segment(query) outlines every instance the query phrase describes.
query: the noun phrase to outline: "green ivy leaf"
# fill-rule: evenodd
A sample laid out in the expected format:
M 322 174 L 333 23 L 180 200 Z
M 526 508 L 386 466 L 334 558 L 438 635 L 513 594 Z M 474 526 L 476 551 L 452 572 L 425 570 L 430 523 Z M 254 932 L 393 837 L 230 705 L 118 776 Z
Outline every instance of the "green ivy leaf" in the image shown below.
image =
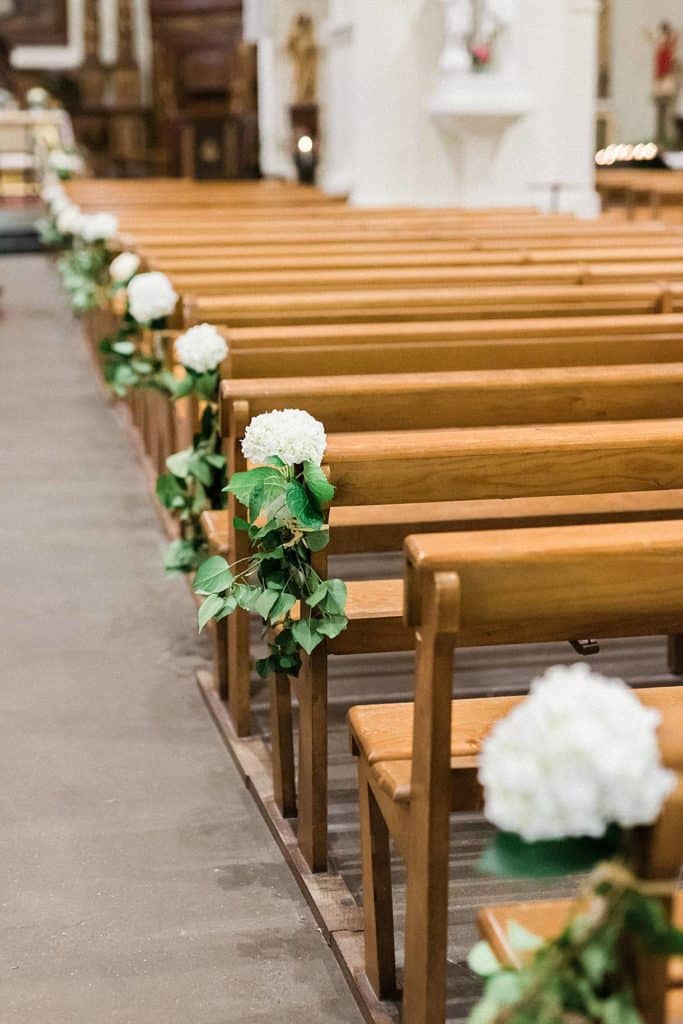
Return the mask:
M 250 531 L 250 524 L 244 519 L 235 515 L 233 518 L 233 525 L 236 531 Z
M 601 860 L 608 858 L 617 851 L 619 829 L 610 829 L 602 839 L 587 838 L 572 838 L 528 843 L 515 833 L 499 832 L 487 847 L 479 861 L 478 870 L 483 873 L 502 876 L 544 878 L 561 876 L 587 871 Z
M 198 611 L 198 617 L 199 631 L 201 632 L 209 621 L 222 611 L 224 604 L 223 598 L 216 594 L 210 594 L 203 602 Z
M 173 475 L 183 480 L 188 476 L 190 461 L 193 455 L 193 448 L 188 448 L 181 451 L 174 453 L 166 458 L 166 466 Z
M 333 639 L 342 633 L 346 628 L 348 624 L 348 619 L 344 616 L 331 616 L 317 620 L 317 632 L 321 635 L 329 639 Z
M 279 592 L 275 590 L 270 590 L 266 589 L 261 593 L 259 597 L 254 603 L 254 610 L 267 622 L 271 610 L 278 600 Z
M 164 507 L 170 509 L 178 507 L 185 503 L 185 493 L 178 479 L 172 473 L 166 473 L 158 476 L 156 483 L 156 494 L 159 500 Z
M 332 614 L 344 615 L 347 597 L 347 588 L 343 581 L 339 579 L 331 579 L 327 581 L 327 594 L 324 602 L 326 611 Z
M 487 941 L 479 941 L 473 946 L 468 955 L 467 960 L 468 967 L 477 975 L 484 978 L 491 976 L 501 970 L 501 965 Z
M 111 345 L 111 350 L 118 355 L 125 356 L 131 356 L 136 350 L 136 346 L 131 340 L 119 340 L 113 342 Z
M 229 594 L 224 597 L 223 609 L 215 616 L 215 621 L 220 621 L 233 613 L 239 605 L 236 598 L 233 594 Z
M 507 930 L 507 935 L 509 943 L 513 949 L 519 952 L 533 952 L 540 948 L 544 943 L 544 939 L 540 936 L 536 935 L 514 920 L 512 920 L 508 923 Z
M 189 572 L 196 568 L 200 560 L 201 552 L 197 550 L 190 540 L 180 539 L 171 542 L 168 546 L 165 558 L 165 570 L 170 573 L 177 572 Z
M 319 504 L 323 505 L 331 501 L 335 493 L 335 487 L 330 483 L 322 469 L 314 463 L 310 462 L 305 462 L 303 466 L 303 471 L 304 479 L 309 490 Z
M 289 484 L 285 495 L 287 504 L 293 516 L 304 526 L 318 528 L 322 527 L 324 522 L 320 513 L 313 503 L 307 491 L 299 481 L 294 481 Z
M 197 572 L 194 583 L 194 589 L 197 593 L 207 595 L 220 593 L 228 589 L 233 581 L 233 575 L 227 562 L 222 556 L 212 556 L 202 563 Z
M 317 631 L 319 620 L 313 619 L 302 619 L 295 622 L 292 626 L 292 634 L 297 643 L 303 648 L 306 653 L 310 655 L 321 642 L 323 638 Z
M 173 397 L 177 400 L 187 396 L 191 394 L 193 390 L 193 379 L 188 375 L 179 379 L 173 376 Z
M 194 453 L 188 462 L 188 472 L 194 476 L 198 480 L 206 487 L 211 485 L 213 478 L 212 466 L 208 465 L 203 455 L 199 453 Z
M 320 530 L 310 532 L 305 534 L 303 541 L 306 546 L 310 551 L 315 552 L 322 550 L 329 545 L 330 536 L 328 527 Z
M 296 596 L 280 591 L 276 601 L 270 610 L 269 621 L 273 624 L 285 618 L 297 602 Z
M 282 484 L 282 475 L 275 467 L 261 466 L 242 472 L 234 473 L 231 477 L 226 490 L 233 495 L 241 504 L 248 506 L 254 490 L 258 487 L 263 487 L 266 482 Z

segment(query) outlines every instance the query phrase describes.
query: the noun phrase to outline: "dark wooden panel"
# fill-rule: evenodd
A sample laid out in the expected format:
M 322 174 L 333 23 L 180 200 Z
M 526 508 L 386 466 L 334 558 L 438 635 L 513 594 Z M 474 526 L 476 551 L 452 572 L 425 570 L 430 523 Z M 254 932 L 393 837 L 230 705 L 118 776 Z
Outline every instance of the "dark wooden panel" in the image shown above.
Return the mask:
M 151 0 L 150 8 L 152 17 L 163 17 L 187 14 L 216 13 L 241 13 L 242 7 L 242 0 Z
M 64 45 L 67 41 L 67 0 L 13 0 L 11 13 L 0 16 L 0 32 L 7 40 L 11 46 L 22 45 Z

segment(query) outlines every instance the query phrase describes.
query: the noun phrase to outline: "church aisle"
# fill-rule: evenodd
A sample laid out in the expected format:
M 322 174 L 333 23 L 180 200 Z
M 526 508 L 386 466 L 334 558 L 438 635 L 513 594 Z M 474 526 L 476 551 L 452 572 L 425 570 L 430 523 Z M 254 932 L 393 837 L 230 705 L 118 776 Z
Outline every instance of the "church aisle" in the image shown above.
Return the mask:
M 131 1024 L 250 1024 L 312 1020 L 322 1024 L 357 1022 L 361 1017 L 280 855 L 227 756 L 192 681 L 202 655 L 195 634 L 193 605 L 185 581 L 164 579 L 160 557 L 165 543 L 130 448 L 99 391 L 77 326 L 66 311 L 51 264 L 43 256 L 0 259 L 2 287 L 0 428 L 4 438 L 0 472 L 3 512 L 0 521 L 0 649 L 3 655 L 0 694 L 0 771 L 5 782 L 0 797 L 0 976 L 3 1023 L 20 1024 L 41 1020 L 56 1024 L 115 1021 Z

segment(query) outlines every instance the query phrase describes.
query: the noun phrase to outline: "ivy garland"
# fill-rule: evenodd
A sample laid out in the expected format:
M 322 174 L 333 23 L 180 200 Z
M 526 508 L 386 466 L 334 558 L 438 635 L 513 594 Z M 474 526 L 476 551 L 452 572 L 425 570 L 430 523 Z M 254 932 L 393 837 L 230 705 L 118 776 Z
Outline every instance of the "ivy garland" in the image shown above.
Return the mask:
M 233 474 L 226 489 L 248 510 L 248 519 L 234 518 L 236 530 L 247 531 L 253 552 L 243 565 L 230 564 L 220 556 L 209 557 L 199 568 L 194 583 L 194 590 L 205 598 L 197 614 L 200 630 L 212 619 L 218 621 L 232 614 L 238 608 L 259 613 L 270 636 L 268 657 L 257 661 L 256 668 L 261 677 L 277 672 L 296 677 L 301 669 L 300 648 L 309 654 L 326 638 L 333 639 L 346 628 L 346 586 L 341 579 L 322 580 L 312 567 L 310 555 L 325 548 L 329 542 L 329 529 L 323 507 L 333 498 L 335 491 L 318 465 L 305 461 L 300 467 L 290 466 L 277 457 L 271 457 L 266 465 Z
M 640 882 L 621 860 L 600 863 L 591 876 L 576 911 L 560 935 L 552 941 L 545 941 L 512 921 L 507 936 L 513 947 L 529 961 L 520 970 L 501 965 L 486 942 L 480 942 L 471 951 L 468 961 L 470 968 L 485 980 L 484 995 L 470 1015 L 468 1024 L 645 1024 L 637 1007 L 624 956 L 624 938 L 629 935 L 644 951 L 657 956 L 683 955 L 683 931 L 670 925 L 661 900 L 652 894 L 647 883 Z
M 77 313 L 83 313 L 101 307 L 107 295 L 107 271 L 111 258 L 111 254 L 103 243 L 86 244 L 74 242 L 72 248 L 67 250 L 58 263 L 64 286 L 70 297 L 72 309 Z
M 175 381 L 172 375 L 164 370 L 162 361 L 159 357 L 142 352 L 140 348 L 140 326 L 127 311 L 120 317 L 116 333 L 101 340 L 99 346 L 103 359 L 103 372 L 105 379 L 116 396 L 124 399 L 132 389 L 143 387 L 153 388 L 172 394 Z M 151 326 L 155 328 L 164 328 L 162 322 Z
M 220 437 L 217 406 L 218 372 L 199 375 L 188 369 L 187 376 L 169 393 L 174 400 L 194 392 L 203 398 L 209 392 L 209 378 L 213 378 L 213 387 L 200 421 L 200 429 L 194 436 L 192 446 L 171 455 L 166 460 L 167 472 L 157 478 L 156 493 L 160 503 L 180 519 L 183 534 L 181 538 L 171 542 L 166 552 L 165 567 L 168 572 L 192 572 L 203 562 L 207 554 L 206 542 L 200 523 L 201 514 L 206 508 L 225 508 L 226 460 L 220 450 Z

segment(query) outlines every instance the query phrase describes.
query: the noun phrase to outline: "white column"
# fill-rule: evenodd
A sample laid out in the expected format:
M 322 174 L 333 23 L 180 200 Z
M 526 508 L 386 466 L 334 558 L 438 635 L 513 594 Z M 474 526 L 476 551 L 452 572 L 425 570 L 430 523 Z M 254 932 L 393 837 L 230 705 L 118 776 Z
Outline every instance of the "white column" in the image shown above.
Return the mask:
M 596 216 L 600 210 L 600 200 L 595 188 L 595 166 L 594 162 L 597 95 L 597 40 L 600 0 L 567 0 L 567 48 L 565 84 L 563 156 L 561 162 L 563 174 L 573 187 L 565 193 L 561 207 L 584 216 Z
M 355 109 L 353 63 L 354 19 L 353 5 L 346 0 L 330 0 L 328 17 L 321 27 L 319 35 L 319 43 L 322 53 L 320 84 L 321 101 L 321 151 L 322 159 L 319 174 L 320 185 L 325 192 L 334 195 L 348 194 L 352 188 L 354 177 L 354 113 Z
M 352 201 L 357 204 L 412 204 L 439 205 L 457 200 L 457 174 L 452 141 L 444 138 L 428 115 L 427 109 L 442 46 L 443 34 L 441 5 L 430 0 L 371 0 L 356 0 L 353 53 L 354 103 L 354 165 Z

